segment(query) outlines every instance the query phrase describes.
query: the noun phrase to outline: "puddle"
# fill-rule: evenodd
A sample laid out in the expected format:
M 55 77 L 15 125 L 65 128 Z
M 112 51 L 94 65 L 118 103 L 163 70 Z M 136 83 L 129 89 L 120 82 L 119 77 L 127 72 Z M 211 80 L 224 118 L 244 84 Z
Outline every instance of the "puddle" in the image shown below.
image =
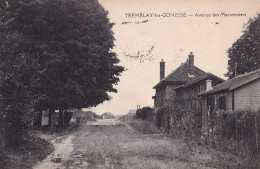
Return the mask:
M 65 161 L 69 160 L 70 153 L 73 151 L 73 147 L 72 140 L 74 136 L 70 136 L 72 135 L 68 136 L 65 136 L 59 137 L 51 141 L 51 142 L 54 146 L 54 153 L 48 156 L 42 161 L 37 164 L 37 165 L 32 168 L 34 169 L 55 169 L 60 168 L 62 167 L 62 162 Z M 53 155 L 54 154 L 54 157 L 58 157 L 59 154 L 62 158 L 61 163 L 53 162 L 52 163 Z

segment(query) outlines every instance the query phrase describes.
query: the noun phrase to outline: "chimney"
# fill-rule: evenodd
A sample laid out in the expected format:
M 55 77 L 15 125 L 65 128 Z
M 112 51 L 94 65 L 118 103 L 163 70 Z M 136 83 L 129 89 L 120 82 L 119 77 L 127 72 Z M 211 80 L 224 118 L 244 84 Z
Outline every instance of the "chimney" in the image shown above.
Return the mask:
M 160 82 L 165 76 L 165 63 L 163 59 L 162 59 L 160 63 Z
M 190 52 L 188 61 L 189 65 L 192 65 L 193 67 L 194 63 L 194 56 L 192 52 Z
M 206 80 L 206 91 L 208 91 L 212 89 L 212 80 Z

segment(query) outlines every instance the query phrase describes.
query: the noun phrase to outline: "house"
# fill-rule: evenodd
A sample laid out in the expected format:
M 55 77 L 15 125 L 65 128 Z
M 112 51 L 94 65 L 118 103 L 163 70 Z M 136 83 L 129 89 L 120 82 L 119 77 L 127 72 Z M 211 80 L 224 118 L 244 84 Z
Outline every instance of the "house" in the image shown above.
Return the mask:
M 115 119 L 116 118 L 112 113 L 108 112 L 107 112 L 102 115 L 103 119 Z
M 206 90 L 206 87 L 210 80 L 212 86 L 219 84 L 224 81 L 224 80 L 212 74 L 205 72 L 194 65 L 194 56 L 192 52 L 188 55 L 188 59 L 185 63 L 181 65 L 166 77 L 165 77 L 165 62 L 162 60 L 160 63 L 160 82 L 154 86 L 156 93 L 153 97 L 154 101 L 154 106 L 155 110 L 160 107 L 164 105 L 166 102 L 170 102 L 171 104 L 175 103 L 183 105 L 187 107 L 188 105 L 194 107 L 199 110 L 201 106 L 199 102 L 198 95 L 201 92 Z
M 119 118 L 120 120 L 125 122 L 129 122 L 133 120 L 134 120 L 134 118 L 136 114 L 136 110 L 129 110 L 128 114 L 124 115 Z
M 239 75 L 220 84 L 214 87 L 210 90 L 203 92 L 199 94 L 201 96 L 203 104 L 203 110 L 204 116 L 213 112 L 219 109 L 227 111 L 250 108 L 253 109 L 258 109 L 260 106 L 260 69 L 245 74 Z

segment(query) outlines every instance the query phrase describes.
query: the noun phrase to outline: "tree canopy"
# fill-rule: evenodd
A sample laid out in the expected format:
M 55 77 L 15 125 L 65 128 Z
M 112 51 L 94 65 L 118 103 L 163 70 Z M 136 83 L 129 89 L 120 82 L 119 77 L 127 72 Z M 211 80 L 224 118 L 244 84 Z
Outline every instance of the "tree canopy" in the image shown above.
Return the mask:
M 33 75 L 25 75 L 28 80 L 34 77 L 33 81 L 37 81 L 37 92 L 42 95 L 40 104 L 57 108 L 78 108 L 95 106 L 105 100 L 109 100 L 108 92 L 117 92 L 112 86 L 119 81 L 118 77 L 123 70 L 123 67 L 116 65 L 119 61 L 115 53 L 110 51 L 114 45 L 114 40 L 113 33 L 111 29 L 113 25 L 107 17 L 108 13 L 97 1 L 89 0 L 29 0 L 13 1 L 9 0 L 8 5 L 2 4 L 2 11 L 5 11 L 1 21 L 3 27 L 4 25 L 4 34 L 12 36 L 17 35 L 20 42 L 19 47 L 15 47 L 19 56 L 14 54 L 18 61 L 25 56 L 32 62 L 25 66 L 33 67 L 29 64 L 37 64 L 37 70 L 28 72 L 36 76 L 28 78 Z M 6 73 L 6 69 L 2 69 L 1 72 Z M 9 60 L 10 54 L 5 56 Z M 10 48 L 11 44 L 9 44 L 6 48 Z M 7 63 L 4 60 L 3 64 Z
M 229 59 L 228 64 L 228 71 L 226 75 L 227 77 L 231 78 L 235 76 L 236 62 L 237 64 L 237 75 L 252 71 L 260 68 L 260 14 L 259 14 L 254 18 L 249 20 L 247 24 L 244 25 L 245 29 L 242 36 L 233 44 L 231 48 L 228 49 L 228 55 Z
M 119 77 L 124 68 L 118 65 L 119 61 L 116 54 L 112 50 L 114 46 L 114 35 L 112 31 L 113 24 L 108 20 L 108 12 L 95 0 L 8 0 L 0 2 L 0 84 L 2 117 L 6 117 L 3 112 L 8 108 L 12 111 L 12 118 L 22 122 L 24 118 L 27 124 L 31 120 L 35 111 L 49 109 L 53 110 L 58 109 L 77 109 L 95 106 L 105 101 L 110 99 L 108 92 L 117 92 L 114 87 L 119 81 Z

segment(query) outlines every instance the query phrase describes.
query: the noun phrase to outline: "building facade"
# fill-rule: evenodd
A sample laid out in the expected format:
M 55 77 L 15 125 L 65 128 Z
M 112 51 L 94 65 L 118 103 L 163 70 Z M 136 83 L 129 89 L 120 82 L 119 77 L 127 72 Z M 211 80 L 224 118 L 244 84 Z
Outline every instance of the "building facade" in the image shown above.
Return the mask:
M 222 110 L 229 111 L 249 108 L 254 109 L 258 109 L 260 106 L 260 69 L 258 69 L 258 70 L 241 75 L 237 76 L 222 83 L 216 86 L 211 90 L 203 92 L 199 94 L 201 97 L 203 101 L 204 105 L 204 111 L 208 111 L 206 110 L 209 109 L 212 111 L 220 109 Z
M 206 126 L 208 117 L 212 115 L 218 110 L 226 111 L 230 111 L 244 109 L 254 109 L 256 110 L 260 108 L 260 69 L 241 75 L 235 77 L 215 86 L 211 90 L 200 93 L 199 95 L 202 101 L 202 119 L 204 126 Z
M 202 102 L 199 96 L 199 93 L 210 90 L 215 86 L 220 83 L 224 82 L 224 80 L 210 73 L 208 73 L 206 74 L 188 82 L 175 88 L 175 91 L 176 95 L 174 101 L 175 103 L 191 110 L 194 112 L 202 112 Z
M 162 60 L 160 63 L 160 80 L 158 84 L 153 87 L 156 91 L 156 93 L 154 97 L 153 95 L 154 103 L 154 107 L 155 109 L 159 107 L 164 105 L 167 102 L 172 100 L 175 96 L 175 88 L 181 85 L 186 83 L 191 80 L 195 78 L 206 74 L 205 72 L 195 66 L 194 65 L 194 56 L 192 52 L 191 52 L 188 59 L 185 63 L 181 65 L 170 74 L 166 77 L 165 76 L 165 62 Z
M 153 88 L 157 91 L 154 97 L 153 95 L 154 102 L 154 106 L 155 110 L 160 107 L 167 103 L 174 104 L 178 104 L 182 105 L 186 107 L 191 107 L 197 110 L 201 109 L 201 106 L 198 95 L 201 92 L 206 90 L 207 85 L 206 81 L 209 80 L 213 83 L 210 84 L 214 86 L 216 85 L 224 81 L 224 80 L 212 74 L 205 72 L 194 65 L 194 56 L 192 52 L 191 52 L 188 57 L 187 61 L 176 69 L 170 74 L 166 77 L 164 77 L 165 73 L 164 68 L 165 70 L 165 64 L 163 60 L 160 63 L 160 82 Z

